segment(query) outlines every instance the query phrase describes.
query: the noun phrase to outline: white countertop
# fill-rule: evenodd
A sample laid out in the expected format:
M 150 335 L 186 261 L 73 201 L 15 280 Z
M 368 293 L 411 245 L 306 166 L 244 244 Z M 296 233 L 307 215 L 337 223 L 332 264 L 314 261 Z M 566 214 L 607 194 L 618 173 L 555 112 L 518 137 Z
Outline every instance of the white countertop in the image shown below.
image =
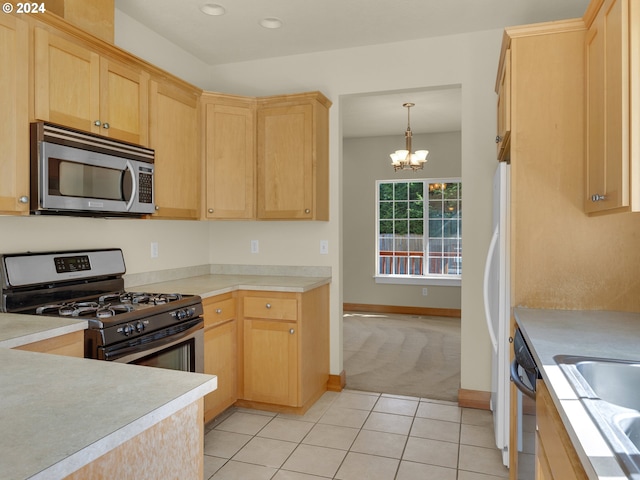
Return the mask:
M 6 313 L 0 313 L 0 348 L 13 348 L 78 331 L 84 331 L 87 327 L 87 321 L 85 320 L 41 316 L 35 315 L 26 315 Z
M 553 357 L 557 355 L 575 355 L 628 360 L 640 360 L 640 313 L 597 311 L 579 311 L 551 310 L 516 308 L 514 311 L 517 322 L 530 348 L 569 435 L 590 479 L 622 480 L 627 479 L 606 442 L 582 405 L 565 376 Z
M 50 479 L 63 478 L 197 400 L 217 387 L 217 380 L 215 376 L 125 364 L 6 349 L 0 348 L 0 413 L 0 479 Z
M 171 293 L 194 294 L 206 298 L 238 290 L 291 292 L 296 293 L 303 293 L 331 282 L 331 277 L 316 277 L 281 275 L 245 275 L 213 274 L 190 277 L 176 280 L 172 280 L 149 284 L 133 286 L 127 289 L 161 293 Z

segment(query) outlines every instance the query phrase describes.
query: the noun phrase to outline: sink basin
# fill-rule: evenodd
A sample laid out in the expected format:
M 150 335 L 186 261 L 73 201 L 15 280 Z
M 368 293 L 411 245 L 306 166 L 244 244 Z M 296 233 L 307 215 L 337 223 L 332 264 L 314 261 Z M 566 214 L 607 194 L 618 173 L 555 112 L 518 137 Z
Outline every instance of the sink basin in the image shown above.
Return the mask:
M 621 418 L 616 421 L 618 425 L 624 432 L 634 446 L 640 451 L 640 417 L 636 416 L 634 417 L 627 417 Z
M 577 370 L 596 396 L 603 400 L 616 405 L 640 411 L 640 363 L 598 360 L 579 360 L 575 364 Z
M 619 463 L 629 478 L 640 479 L 640 362 L 576 356 L 559 356 L 554 357 L 587 411 L 611 448 Z

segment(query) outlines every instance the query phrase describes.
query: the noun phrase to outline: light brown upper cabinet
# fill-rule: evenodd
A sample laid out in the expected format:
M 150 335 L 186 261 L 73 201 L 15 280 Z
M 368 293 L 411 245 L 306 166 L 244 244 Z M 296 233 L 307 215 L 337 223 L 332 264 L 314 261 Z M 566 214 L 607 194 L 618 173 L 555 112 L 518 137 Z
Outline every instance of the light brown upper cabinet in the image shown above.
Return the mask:
M 37 26 L 34 30 L 35 47 L 34 100 L 35 118 L 142 145 L 148 145 L 148 102 L 149 74 L 143 70 L 100 55 L 95 50 Z
M 200 92 L 165 79 L 152 79 L 150 89 L 150 147 L 155 150 L 155 193 L 156 213 L 153 218 L 196 219 L 200 218 L 200 173 L 200 121 L 199 100 Z
M 332 103 L 319 92 L 259 98 L 257 114 L 257 219 L 284 219 L 329 220 L 329 212 L 328 111 Z
M 202 96 L 203 121 L 204 125 L 205 173 L 204 201 L 205 209 L 204 217 L 208 219 L 251 219 L 255 217 L 255 99 L 251 98 L 209 93 L 204 92 Z
M 604 0 L 588 29 L 585 39 L 586 117 L 586 183 L 584 205 L 588 213 L 608 211 L 640 211 L 640 130 L 638 126 L 640 113 L 640 3 L 628 0 Z
M 3 14 L 0 18 L 0 87 L 0 117 L 2 125 L 0 129 L 0 206 L 0 214 L 29 214 L 29 144 L 28 117 L 28 28 L 27 23 L 13 16 Z
M 499 161 L 505 161 L 510 159 L 511 114 L 511 50 L 507 49 L 505 53 L 501 58 L 502 63 L 500 73 L 497 79 L 496 87 L 496 91 L 498 95 L 497 108 L 497 134 L 495 139 L 497 146 L 497 157 Z

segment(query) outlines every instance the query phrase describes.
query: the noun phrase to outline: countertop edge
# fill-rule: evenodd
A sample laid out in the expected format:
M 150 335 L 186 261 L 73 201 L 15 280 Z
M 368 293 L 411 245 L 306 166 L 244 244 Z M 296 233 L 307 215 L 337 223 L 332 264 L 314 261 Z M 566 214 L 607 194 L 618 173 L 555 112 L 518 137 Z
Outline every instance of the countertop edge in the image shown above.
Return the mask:
M 55 464 L 31 477 L 34 480 L 46 480 L 52 478 L 63 478 L 75 472 L 128 441 L 191 404 L 217 388 L 217 377 L 214 376 L 199 386 L 181 395 L 110 434 L 67 457 Z

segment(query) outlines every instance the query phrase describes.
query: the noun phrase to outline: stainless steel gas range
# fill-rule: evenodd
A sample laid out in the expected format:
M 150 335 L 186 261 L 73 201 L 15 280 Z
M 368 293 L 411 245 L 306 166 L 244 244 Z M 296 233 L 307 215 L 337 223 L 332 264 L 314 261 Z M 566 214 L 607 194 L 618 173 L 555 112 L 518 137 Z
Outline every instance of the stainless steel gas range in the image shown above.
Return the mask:
M 201 299 L 198 295 L 168 294 L 125 291 L 123 276 L 126 270 L 122 251 L 118 249 L 8 254 L 0 255 L 0 287 L 1 301 L 0 310 L 4 312 L 84 319 L 88 321 L 88 328 L 85 332 L 85 357 L 97 359 L 203 373 L 203 311 Z

